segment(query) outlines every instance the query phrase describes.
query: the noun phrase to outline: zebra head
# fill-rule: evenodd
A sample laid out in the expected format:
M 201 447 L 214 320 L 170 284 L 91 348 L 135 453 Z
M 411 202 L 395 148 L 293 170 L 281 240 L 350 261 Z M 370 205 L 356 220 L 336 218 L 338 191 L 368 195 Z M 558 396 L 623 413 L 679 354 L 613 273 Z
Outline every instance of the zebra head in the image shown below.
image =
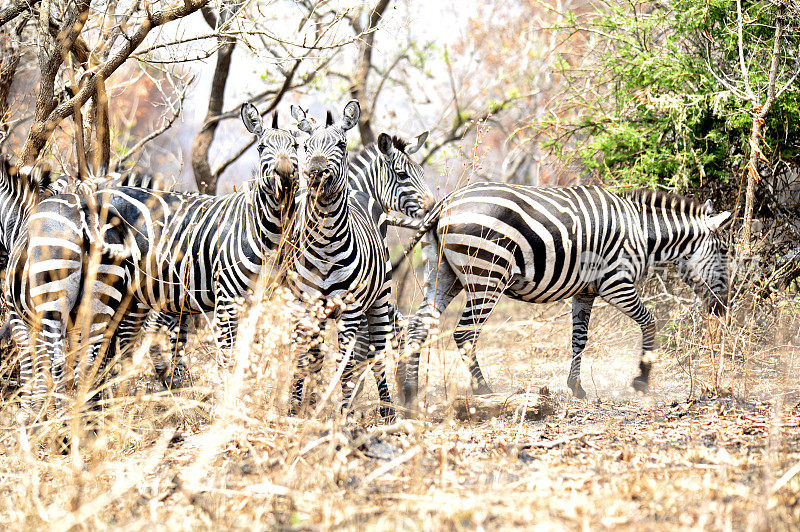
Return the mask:
M 310 135 L 305 142 L 305 158 L 303 164 L 303 174 L 306 178 L 309 197 L 324 198 L 338 197 L 347 190 L 348 172 L 349 165 L 347 155 L 346 132 L 357 124 L 360 113 L 360 107 L 357 100 L 352 100 L 345 105 L 342 120 L 335 124 L 330 110 L 327 114 L 325 125 L 314 129 L 310 127 L 306 130 Z
M 391 137 L 385 133 L 381 133 L 378 138 L 377 145 L 382 156 L 381 175 L 378 183 L 381 200 L 387 208 L 401 212 L 409 216 L 416 217 L 421 216 L 436 202 L 432 192 L 425 182 L 422 167 L 410 157 L 422 147 L 428 135 L 427 131 L 418 136 L 417 145 L 411 146 L 403 140 L 397 137 Z
M 292 191 L 297 183 L 297 153 L 298 143 L 294 134 L 279 128 L 277 112 L 273 114 L 271 128 L 265 128 L 257 108 L 252 103 L 246 103 L 242 105 L 241 114 L 244 124 L 248 131 L 256 136 L 258 141 L 259 165 L 259 178 L 270 182 L 274 177 L 277 191 L 280 195 L 284 191 Z
M 686 254 L 677 260 L 678 271 L 685 282 L 694 288 L 695 292 L 707 303 L 708 311 L 716 315 L 723 315 L 727 307 L 729 286 L 729 277 L 727 263 L 727 248 L 720 235 L 720 229 L 730 217 L 730 212 L 725 212 L 715 215 L 710 200 L 703 205 L 704 213 L 699 222 L 699 233 Z

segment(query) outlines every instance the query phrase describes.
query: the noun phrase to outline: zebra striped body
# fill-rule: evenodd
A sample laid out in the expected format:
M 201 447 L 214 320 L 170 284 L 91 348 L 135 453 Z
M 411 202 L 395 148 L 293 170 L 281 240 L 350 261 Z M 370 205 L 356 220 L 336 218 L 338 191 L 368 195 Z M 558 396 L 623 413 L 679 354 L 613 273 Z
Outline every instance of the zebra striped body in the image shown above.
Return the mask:
M 14 330 L 14 337 L 20 348 L 20 376 L 25 386 L 26 410 L 38 411 L 50 386 L 59 394 L 64 392 L 66 371 L 75 370 L 77 379 L 82 380 L 99 370 L 102 365 L 95 367 L 95 356 L 113 329 L 109 324 L 118 322 L 126 305 L 125 296 L 130 276 L 116 258 L 88 252 L 84 243 L 93 238 L 115 239 L 113 232 L 102 235 L 101 223 L 94 210 L 87 208 L 85 193 L 97 187 L 112 186 L 120 182 L 154 186 L 152 175 L 134 173 L 124 175 L 113 173 L 74 185 L 67 176 L 63 176 L 41 191 L 40 198 L 27 219 L 25 233 L 11 257 L 11 271 L 4 289 L 4 295 L 11 303 L 10 322 Z M 67 350 L 65 340 L 68 330 L 73 334 L 73 352 L 86 348 L 86 356 L 80 360 L 82 366 L 67 367 Z M 121 242 L 108 247 L 118 252 L 122 250 Z M 77 194 L 65 192 L 76 188 L 83 192 Z
M 475 357 L 475 345 L 481 328 L 501 295 L 533 303 L 546 303 L 573 297 L 573 359 L 567 384 L 577 397 L 586 395 L 580 384 L 580 362 L 593 300 L 599 295 L 641 325 L 643 337 L 641 371 L 633 386 L 644 391 L 648 383 L 655 330 L 653 317 L 640 300 L 634 284 L 653 262 L 678 262 L 686 281 L 705 287 L 703 291 L 718 311 L 727 298 L 727 273 L 724 250 L 716 230 L 729 213 L 711 216 L 710 204 L 700 205 L 689 199 L 645 191 L 617 196 L 598 187 L 544 188 L 478 182 L 453 193 L 444 201 L 433 229 L 424 236 L 423 249 L 425 260 L 425 300 L 409 324 L 406 375 L 402 376 L 406 404 L 412 404 L 416 400 L 420 346 L 425 342 L 430 327 L 459 292 L 466 292 L 467 302 L 454 336 L 459 351 L 469 365 L 474 390 L 480 394 L 490 391 Z
M 90 286 L 92 293 L 108 299 L 103 305 L 92 308 L 90 322 L 109 340 L 116 329 L 104 307 L 117 311 L 121 318 L 119 343 L 122 350 L 128 347 L 150 309 L 175 315 L 215 310 L 215 327 L 220 337 L 222 364 L 234 338 L 236 322 L 236 298 L 245 296 L 254 286 L 268 252 L 280 243 L 282 224 L 287 223 L 294 205 L 296 146 L 293 135 L 277 129 L 263 130 L 257 111 L 247 109 L 246 122 L 259 137 L 261 175 L 254 184 L 237 193 L 219 197 L 125 187 L 103 190 L 81 199 L 81 205 L 68 205 L 64 215 L 59 215 L 58 197 L 42 203 L 39 210 L 41 224 L 31 227 L 31 239 L 48 239 L 48 257 L 31 255 L 28 261 L 28 280 L 33 298 L 18 297 L 30 322 L 40 321 L 45 330 L 43 343 L 35 358 L 38 362 L 49 351 L 54 379 L 58 382 L 70 304 L 79 288 L 92 282 L 96 269 L 77 259 L 86 256 L 86 241 L 93 242 L 99 249 L 97 267 L 100 273 Z M 136 303 L 131 310 L 127 302 L 135 294 Z M 78 231 L 71 216 L 83 221 Z M 125 267 L 111 272 L 123 258 Z
M 319 321 L 330 318 L 338 322 L 338 339 L 340 356 L 347 359 L 342 377 L 343 405 L 348 407 L 358 378 L 368 361 L 386 348 L 394 327 L 394 312 L 390 304 L 391 268 L 384 240 L 386 232 L 384 212 L 372 197 L 359 192 L 350 192 L 347 179 L 348 167 L 345 133 L 357 123 L 359 112 L 358 102 L 352 100 L 345 108 L 343 122 L 334 125 L 329 115 L 326 126 L 312 131 L 310 125 L 301 121 L 299 127 L 312 134 L 305 142 L 305 159 L 302 166 L 308 189 L 306 196 L 301 201 L 302 216 L 298 218 L 297 231 L 299 245 L 292 249 L 288 262 L 287 285 L 299 303 L 295 336 L 299 341 L 298 374 L 293 384 L 292 413 L 302 404 L 305 376 L 319 373 L 322 361 L 318 349 L 312 349 L 319 341 Z M 382 360 L 373 360 L 372 369 L 378 388 L 383 418 L 390 418 L 394 415 Z

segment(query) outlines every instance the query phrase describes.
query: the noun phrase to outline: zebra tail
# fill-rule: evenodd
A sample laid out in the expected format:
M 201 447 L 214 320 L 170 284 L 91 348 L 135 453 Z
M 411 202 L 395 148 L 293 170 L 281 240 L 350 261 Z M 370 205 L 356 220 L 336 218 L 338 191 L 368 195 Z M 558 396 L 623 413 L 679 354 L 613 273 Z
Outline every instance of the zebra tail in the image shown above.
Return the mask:
M 137 261 L 142 257 L 132 232 L 123 228 L 124 224 L 115 225 L 110 223 L 101 223 L 99 214 L 91 209 L 88 218 L 84 218 L 83 229 L 85 238 L 94 246 L 98 247 L 100 253 L 118 262 L 129 259 Z
M 442 211 L 446 201 L 443 199 L 435 204 L 423 217 L 420 221 L 415 224 L 406 221 L 402 226 L 408 228 L 417 229 L 409 244 L 405 248 L 402 254 L 397 258 L 392 260 L 391 265 L 393 270 L 400 266 L 408 255 L 412 252 L 417 243 L 422 239 L 429 230 L 438 223 Z M 391 224 L 394 225 L 402 225 L 400 224 Z

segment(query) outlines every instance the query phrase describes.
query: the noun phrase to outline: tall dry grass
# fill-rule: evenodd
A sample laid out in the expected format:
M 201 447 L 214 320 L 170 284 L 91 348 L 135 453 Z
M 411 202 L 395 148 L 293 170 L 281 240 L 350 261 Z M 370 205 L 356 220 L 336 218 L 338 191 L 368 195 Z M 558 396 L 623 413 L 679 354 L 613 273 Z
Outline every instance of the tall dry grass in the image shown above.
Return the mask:
M 497 392 L 549 385 L 559 406 L 557 414 L 539 422 L 515 417 L 459 421 L 447 415 L 380 426 L 371 375 L 350 417 L 340 415 L 336 357 L 329 356 L 316 392 L 319 406 L 295 418 L 286 416 L 293 365 L 290 316 L 284 295 L 262 289 L 240 325 L 233 372 L 218 370 L 207 327 L 191 337 L 187 355 L 193 378 L 187 388 L 168 392 L 157 383 L 146 345 L 115 365 L 99 408 L 79 416 L 73 408 L 33 429 L 18 424 L 19 404 L 11 393 L 0 406 L 0 515 L 7 528 L 93 529 L 98 528 L 245 528 L 318 529 L 635 528 L 788 529 L 799 523 L 800 417 L 796 359 L 800 301 L 792 292 L 770 304 L 742 299 L 725 320 L 711 328 L 689 293 L 672 286 L 670 281 L 653 277 L 647 281 L 646 300 L 660 320 L 660 355 L 651 396 L 639 398 L 629 390 L 638 357 L 638 329 L 601 304 L 593 318 L 583 377 L 590 401 L 571 400 L 566 390 L 570 320 L 567 305 L 532 306 L 506 302 L 499 306 L 479 344 L 480 360 Z M 457 303 L 423 353 L 426 401 L 431 407 L 462 397 L 467 387 L 466 372 L 450 340 Z

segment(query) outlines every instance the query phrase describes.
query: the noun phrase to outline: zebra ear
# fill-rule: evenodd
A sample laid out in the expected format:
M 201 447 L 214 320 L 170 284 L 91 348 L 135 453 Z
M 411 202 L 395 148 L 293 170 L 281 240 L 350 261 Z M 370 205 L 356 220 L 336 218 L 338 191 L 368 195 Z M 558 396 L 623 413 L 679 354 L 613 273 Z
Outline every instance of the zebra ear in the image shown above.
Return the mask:
M 360 115 L 360 106 L 358 101 L 354 99 L 348 102 L 344 107 L 342 123 L 342 129 L 346 131 L 354 127 L 358 122 Z
M 307 110 L 306 110 L 299 106 L 291 105 L 290 110 L 291 116 L 298 122 L 297 127 L 299 130 L 309 134 L 313 133 L 313 125 L 310 118 L 307 117 Z
M 720 229 L 730 217 L 732 215 L 728 210 L 717 215 L 710 217 L 707 224 L 710 231 L 716 231 Z
M 259 136 L 264 133 L 263 126 L 260 114 L 255 106 L 249 102 L 242 105 L 241 112 L 241 116 L 245 126 L 248 131 L 253 134 Z
M 716 212 L 713 206 L 712 200 L 708 199 L 703 205 L 703 211 L 706 215 L 711 216 L 713 216 Z
M 326 113 L 326 127 L 330 126 L 334 123 L 332 114 L 330 110 L 329 109 Z
M 278 115 L 277 111 L 274 111 L 272 117 L 272 129 L 278 129 Z
M 429 134 L 429 131 L 425 131 L 417 137 L 418 141 L 416 145 L 412 147 L 407 148 L 406 151 L 407 154 L 413 154 L 417 152 L 424 144 Z
M 385 133 L 380 133 L 378 139 L 377 143 L 379 151 L 384 155 L 389 156 L 394 148 L 391 137 Z

